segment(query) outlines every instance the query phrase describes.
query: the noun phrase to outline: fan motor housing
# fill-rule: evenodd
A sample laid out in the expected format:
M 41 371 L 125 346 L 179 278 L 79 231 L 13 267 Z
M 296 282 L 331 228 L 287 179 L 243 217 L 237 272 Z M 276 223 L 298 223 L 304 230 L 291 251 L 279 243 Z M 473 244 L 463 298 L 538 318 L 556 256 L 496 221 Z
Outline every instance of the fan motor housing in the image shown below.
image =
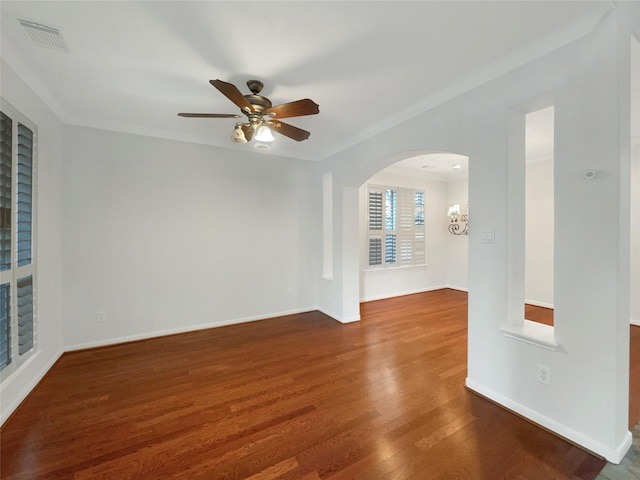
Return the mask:
M 271 101 L 265 97 L 255 94 L 243 95 L 247 100 L 254 108 L 254 110 L 261 112 L 265 109 L 270 108 L 272 105 Z

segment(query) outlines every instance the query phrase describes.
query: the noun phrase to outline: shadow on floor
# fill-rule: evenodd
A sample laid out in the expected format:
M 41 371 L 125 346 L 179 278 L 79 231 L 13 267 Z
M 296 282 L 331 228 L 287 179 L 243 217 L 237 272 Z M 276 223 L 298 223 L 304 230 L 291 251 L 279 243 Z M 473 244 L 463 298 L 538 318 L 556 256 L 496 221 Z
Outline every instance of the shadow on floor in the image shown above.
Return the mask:
M 633 439 L 632 446 L 619 465 L 607 463 L 596 479 L 597 480 L 640 480 L 640 422 L 632 429 Z

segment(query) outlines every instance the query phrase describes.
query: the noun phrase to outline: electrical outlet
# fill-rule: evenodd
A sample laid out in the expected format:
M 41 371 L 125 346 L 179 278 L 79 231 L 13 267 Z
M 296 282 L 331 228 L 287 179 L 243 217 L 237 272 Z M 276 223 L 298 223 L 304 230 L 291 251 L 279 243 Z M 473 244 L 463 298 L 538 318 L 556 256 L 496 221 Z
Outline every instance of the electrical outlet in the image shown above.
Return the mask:
M 285 296 L 286 298 L 290 298 L 291 296 L 291 289 L 286 289 L 285 292 Z
M 104 311 L 97 311 L 96 314 L 96 322 L 98 323 L 102 323 L 106 321 L 106 312 Z
M 551 368 L 546 366 L 539 364 L 537 366 L 537 372 L 536 377 L 538 382 L 547 385 L 551 385 Z

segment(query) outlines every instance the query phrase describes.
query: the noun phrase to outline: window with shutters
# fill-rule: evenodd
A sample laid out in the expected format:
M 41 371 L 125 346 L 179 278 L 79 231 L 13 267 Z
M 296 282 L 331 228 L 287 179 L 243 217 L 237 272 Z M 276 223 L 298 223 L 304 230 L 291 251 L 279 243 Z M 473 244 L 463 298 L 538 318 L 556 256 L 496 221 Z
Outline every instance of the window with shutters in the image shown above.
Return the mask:
M 34 303 L 35 281 L 34 240 L 34 205 L 35 127 L 10 106 L 3 101 L 1 105 L 0 118 L 0 315 L 0 378 L 4 379 L 25 361 L 35 349 L 35 312 Z
M 425 250 L 425 191 L 399 187 L 368 185 L 367 190 L 367 232 L 368 264 L 370 268 L 384 268 L 417 265 L 424 265 L 426 261 Z

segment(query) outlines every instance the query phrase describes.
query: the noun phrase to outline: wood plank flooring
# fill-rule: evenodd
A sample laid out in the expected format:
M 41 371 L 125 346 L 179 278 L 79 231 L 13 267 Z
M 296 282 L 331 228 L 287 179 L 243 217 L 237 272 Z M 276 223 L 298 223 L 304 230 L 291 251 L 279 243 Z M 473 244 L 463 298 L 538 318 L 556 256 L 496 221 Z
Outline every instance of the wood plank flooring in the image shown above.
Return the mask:
M 358 479 L 362 480 L 489 479 L 595 479 L 604 462 L 523 420 L 465 389 L 467 322 L 467 295 L 462 292 L 443 290 L 362 304 L 362 322 L 342 325 L 316 312 L 65 354 L 1 430 L 0 469 L 2 479 L 222 479 L 281 480 Z
M 631 341 L 630 358 L 630 396 L 629 419 L 629 427 L 631 428 L 639 422 L 640 422 L 640 326 L 634 326 L 629 327 L 631 328 L 630 337 Z M 639 467 L 639 476 L 640 474 L 640 465 Z
M 525 319 L 536 322 L 552 326 L 554 325 L 554 310 L 549 308 L 541 307 L 528 304 L 525 304 Z

